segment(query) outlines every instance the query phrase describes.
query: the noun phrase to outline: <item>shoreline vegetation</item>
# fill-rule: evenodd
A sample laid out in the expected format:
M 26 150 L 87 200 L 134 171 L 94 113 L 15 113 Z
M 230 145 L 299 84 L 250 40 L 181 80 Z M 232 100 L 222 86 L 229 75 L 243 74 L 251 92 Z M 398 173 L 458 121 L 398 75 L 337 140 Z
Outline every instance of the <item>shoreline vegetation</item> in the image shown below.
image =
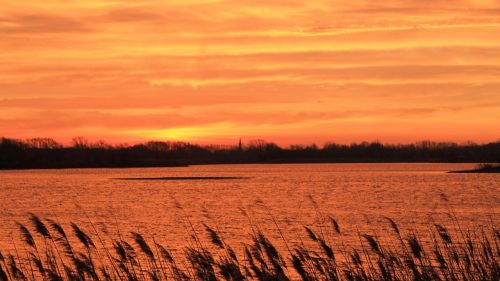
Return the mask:
M 50 218 L 42 218 L 30 213 L 26 223 L 16 222 L 22 241 L 11 240 L 16 251 L 10 253 L 0 248 L 0 280 L 74 280 L 78 281 L 89 280 L 174 280 L 178 281 L 197 280 L 229 280 L 240 281 L 245 280 L 276 281 L 301 280 L 307 281 L 320 280 L 372 281 L 379 280 L 444 280 L 456 281 L 475 280 L 500 280 L 500 231 L 493 225 L 475 227 L 471 230 L 462 228 L 451 210 L 451 228 L 441 224 L 430 224 L 427 231 L 403 230 L 391 218 L 385 218 L 388 229 L 383 237 L 368 233 L 357 233 L 358 245 L 346 245 L 343 239 L 345 231 L 333 217 L 318 213 L 318 224 L 303 227 L 303 231 L 295 234 L 300 236 L 300 243 L 289 243 L 275 222 L 281 240 L 272 241 L 248 218 L 252 228 L 249 241 L 238 246 L 237 250 L 227 243 L 217 226 L 204 225 L 204 231 L 196 230 L 186 215 L 185 220 L 186 230 L 192 234 L 186 238 L 185 249 L 175 253 L 155 237 L 134 232 L 126 233 L 119 232 L 114 236 L 108 232 L 99 232 L 90 220 L 86 229 L 74 223 L 63 225 Z
M 500 164 L 479 164 L 476 168 L 469 170 L 453 171 L 448 172 L 450 173 L 500 173 Z
M 383 144 L 379 142 L 366 142 L 346 144 L 327 143 L 321 147 L 314 145 L 292 145 L 285 148 L 263 140 L 252 140 L 246 143 L 241 143 L 234 145 L 199 145 L 182 142 L 167 142 L 153 141 L 132 145 L 111 145 L 104 142 L 92 142 L 80 137 L 73 139 L 71 145 L 65 146 L 49 138 L 38 138 L 23 140 L 0 138 L 0 169 L 37 169 L 72 168 L 113 168 L 142 167 L 178 167 L 202 164 L 244 164 L 267 163 L 395 163 L 399 162 L 460 163 L 500 163 L 500 141 L 483 144 L 468 143 L 462 144 L 425 141 L 409 144 Z

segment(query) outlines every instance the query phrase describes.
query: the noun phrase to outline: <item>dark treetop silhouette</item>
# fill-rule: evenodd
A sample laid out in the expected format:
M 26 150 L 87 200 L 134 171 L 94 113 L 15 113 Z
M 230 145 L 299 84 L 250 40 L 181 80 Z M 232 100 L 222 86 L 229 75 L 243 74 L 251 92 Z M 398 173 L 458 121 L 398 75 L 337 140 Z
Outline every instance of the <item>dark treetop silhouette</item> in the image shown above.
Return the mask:
M 64 146 L 49 138 L 39 138 L 24 140 L 0 138 L 0 169 L 59 168 L 94 167 L 138 167 L 175 166 L 195 164 L 252 163 L 306 163 L 351 162 L 500 162 L 500 141 L 484 144 L 467 143 L 463 144 L 424 141 L 412 144 L 382 144 L 378 142 L 364 142 L 347 145 L 328 143 L 321 147 L 314 145 L 293 145 L 289 147 L 280 147 L 273 143 L 269 143 L 262 140 L 254 140 L 244 145 L 227 146 L 215 145 L 202 146 L 183 142 L 164 142 L 154 141 L 133 145 L 110 145 L 103 142 L 92 143 L 83 138 L 75 138 L 71 146 Z

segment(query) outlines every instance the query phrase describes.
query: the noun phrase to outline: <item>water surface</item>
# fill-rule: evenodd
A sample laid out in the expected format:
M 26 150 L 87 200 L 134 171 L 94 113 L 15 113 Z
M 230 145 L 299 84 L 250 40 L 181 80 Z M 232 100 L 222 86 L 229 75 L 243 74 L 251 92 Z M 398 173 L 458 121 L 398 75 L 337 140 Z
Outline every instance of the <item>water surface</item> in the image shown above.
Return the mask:
M 258 226 L 274 239 L 280 239 L 276 230 L 277 226 L 281 228 L 288 241 L 298 241 L 303 232 L 302 224 L 310 226 L 318 223 L 318 217 L 329 215 L 337 219 L 343 232 L 354 237 L 357 231 L 370 231 L 380 235 L 388 226 L 383 216 L 394 218 L 402 228 L 426 231 L 429 224 L 437 221 L 445 223 L 451 222 L 447 214 L 450 207 L 454 211 L 464 227 L 475 225 L 497 224 L 500 211 L 500 174 L 449 174 L 445 171 L 471 169 L 475 164 L 264 164 L 254 165 L 211 165 L 163 168 L 91 169 L 0 171 L 0 235 L 0 248 L 10 247 L 10 237 L 20 239 L 14 221 L 27 222 L 26 215 L 30 211 L 42 217 L 52 217 L 66 225 L 70 222 L 76 222 L 90 230 L 88 220 L 92 221 L 102 231 L 113 233 L 118 229 L 123 233 L 138 231 L 165 243 L 176 250 L 186 245 L 186 239 L 191 232 L 189 222 L 193 223 L 196 229 L 203 230 L 201 223 L 206 223 L 219 230 L 225 239 L 237 245 L 248 237 L 251 223 Z M 153 178 L 184 178 L 184 180 L 149 180 Z M 136 180 L 120 180 L 116 178 L 136 178 Z M 311 201 L 311 197 L 317 203 L 317 209 Z

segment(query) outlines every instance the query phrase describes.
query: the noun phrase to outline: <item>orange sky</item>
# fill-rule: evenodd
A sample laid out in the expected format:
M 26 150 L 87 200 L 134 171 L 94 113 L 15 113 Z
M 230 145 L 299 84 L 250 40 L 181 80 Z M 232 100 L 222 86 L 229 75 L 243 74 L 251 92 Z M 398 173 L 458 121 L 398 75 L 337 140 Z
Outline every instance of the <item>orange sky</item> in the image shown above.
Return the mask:
M 451 141 L 496 141 L 500 136 L 500 0 L 379 0 L 329 0 L 307 1 L 285 0 L 172 0 L 166 1 L 126 0 L 78 1 L 0 0 L 0 135 L 19 138 L 46 136 L 65 142 L 76 136 L 107 140 L 114 143 L 143 141 L 147 139 L 191 141 L 201 143 L 235 143 L 240 136 L 244 139 L 261 138 L 281 144 L 334 141 L 343 142 L 378 140 L 385 142 L 410 142 L 423 139 Z

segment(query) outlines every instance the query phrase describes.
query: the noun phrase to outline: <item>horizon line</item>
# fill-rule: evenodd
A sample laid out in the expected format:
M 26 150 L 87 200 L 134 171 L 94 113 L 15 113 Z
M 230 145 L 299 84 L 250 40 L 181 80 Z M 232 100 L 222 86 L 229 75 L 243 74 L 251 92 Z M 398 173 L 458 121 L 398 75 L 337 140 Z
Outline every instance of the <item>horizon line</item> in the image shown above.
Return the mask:
M 377 143 L 384 145 L 407 145 L 423 143 L 442 144 L 455 144 L 460 146 L 469 145 L 483 145 L 500 142 L 500 137 L 494 140 L 479 142 L 471 140 L 459 141 L 428 139 L 422 139 L 414 141 L 404 142 L 384 142 L 379 139 L 345 142 L 337 142 L 334 140 L 325 141 L 321 143 L 317 142 L 300 143 L 278 144 L 277 142 L 263 138 L 248 138 L 245 142 L 243 137 L 235 138 L 234 143 L 199 142 L 186 140 L 150 139 L 146 139 L 141 141 L 125 142 L 111 142 L 101 139 L 96 139 L 79 136 L 73 137 L 70 141 L 64 142 L 59 142 L 56 138 L 48 137 L 37 137 L 19 138 L 4 136 L 0 136 L 0 141 L 5 139 L 22 142 L 44 141 L 42 140 L 52 141 L 56 144 L 66 147 L 76 146 L 74 145 L 78 142 L 83 143 L 90 146 L 94 145 L 125 146 L 132 146 L 150 143 L 150 142 L 171 143 L 182 143 L 196 145 L 205 147 L 216 146 L 233 146 L 246 145 L 254 143 L 273 144 L 283 148 L 297 146 L 325 146 L 329 144 L 346 145 L 361 144 L 366 143 L 370 144 Z

